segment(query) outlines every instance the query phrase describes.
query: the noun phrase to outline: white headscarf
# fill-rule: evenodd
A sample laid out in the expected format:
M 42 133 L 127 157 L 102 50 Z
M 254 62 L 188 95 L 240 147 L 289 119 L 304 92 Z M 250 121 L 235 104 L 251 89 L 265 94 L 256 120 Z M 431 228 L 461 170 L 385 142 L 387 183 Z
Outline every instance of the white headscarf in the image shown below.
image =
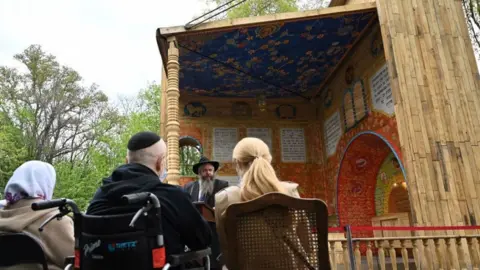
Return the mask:
M 9 180 L 5 188 L 5 198 L 8 204 L 13 204 L 21 199 L 32 198 L 39 198 L 45 200 L 51 200 L 56 181 L 56 173 L 54 167 L 47 163 L 40 161 L 27 161 L 15 170 L 12 176 Z

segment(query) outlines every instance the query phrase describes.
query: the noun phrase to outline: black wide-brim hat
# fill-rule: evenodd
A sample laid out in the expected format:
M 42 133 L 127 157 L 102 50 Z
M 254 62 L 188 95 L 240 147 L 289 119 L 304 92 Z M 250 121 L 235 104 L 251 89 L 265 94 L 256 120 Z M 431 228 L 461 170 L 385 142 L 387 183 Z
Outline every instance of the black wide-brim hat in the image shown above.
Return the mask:
M 205 164 L 211 164 L 213 167 L 214 165 L 214 171 L 217 171 L 219 167 L 220 163 L 216 161 L 209 160 L 209 159 L 203 156 L 200 159 L 200 161 L 194 165 L 193 166 L 193 172 L 198 175 L 198 171 L 199 167 Z

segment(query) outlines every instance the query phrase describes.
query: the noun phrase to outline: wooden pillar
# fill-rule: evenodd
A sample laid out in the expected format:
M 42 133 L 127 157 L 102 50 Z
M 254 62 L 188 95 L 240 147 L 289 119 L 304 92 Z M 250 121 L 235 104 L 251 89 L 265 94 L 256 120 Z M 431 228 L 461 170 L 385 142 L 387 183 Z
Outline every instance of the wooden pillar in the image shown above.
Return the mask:
M 179 99 L 180 95 L 179 90 L 179 50 L 178 50 L 175 37 L 168 38 L 168 46 L 167 79 L 166 101 L 167 103 L 167 121 L 166 125 L 167 141 L 168 153 L 167 158 L 168 166 L 167 164 L 168 172 L 167 181 L 169 184 L 178 185 L 178 181 L 180 176 L 179 151 L 179 132 L 180 128 L 179 117 Z
M 377 5 L 393 93 L 401 147 L 405 165 L 410 198 L 413 208 L 415 225 L 461 225 L 474 220 L 478 223 L 480 218 L 480 84 L 476 77 L 477 69 L 460 0 L 377 0 Z

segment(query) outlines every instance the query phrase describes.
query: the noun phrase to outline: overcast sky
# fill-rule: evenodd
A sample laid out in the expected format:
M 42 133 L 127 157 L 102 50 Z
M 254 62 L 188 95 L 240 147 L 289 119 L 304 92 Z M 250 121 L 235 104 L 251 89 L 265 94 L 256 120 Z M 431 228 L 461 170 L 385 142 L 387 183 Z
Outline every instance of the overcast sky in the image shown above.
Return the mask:
M 56 56 L 60 63 L 70 66 L 79 72 L 87 84 L 97 83 L 103 91 L 113 98 L 119 93 L 123 95 L 132 95 L 152 81 L 159 82 L 161 77 L 161 58 L 156 45 L 155 30 L 160 27 L 183 25 L 204 11 L 206 7 L 201 0 L 138 0 L 134 1 L 114 0 L 0 0 L 0 65 L 19 66 L 13 58 L 13 54 L 20 53 L 31 44 L 40 44 L 44 50 Z
M 13 59 L 13 55 L 21 52 L 31 44 L 39 44 L 48 52 L 56 56 L 60 62 L 77 70 L 83 77 L 86 84 L 97 83 L 103 91 L 113 98 L 117 97 L 117 93 L 124 95 L 134 95 L 149 82 L 159 82 L 161 77 L 161 59 L 155 42 L 155 30 L 160 27 L 183 25 L 206 10 L 205 0 L 57 0 L 0 0 L 0 65 L 19 66 Z

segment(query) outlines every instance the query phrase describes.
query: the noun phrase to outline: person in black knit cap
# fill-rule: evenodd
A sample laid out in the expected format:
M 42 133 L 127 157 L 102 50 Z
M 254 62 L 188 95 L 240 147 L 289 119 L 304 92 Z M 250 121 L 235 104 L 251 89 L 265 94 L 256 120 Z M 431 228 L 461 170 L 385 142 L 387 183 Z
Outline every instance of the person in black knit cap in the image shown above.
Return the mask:
M 191 202 L 190 195 L 179 187 L 163 183 L 159 179 L 160 175 L 164 172 L 166 152 L 166 145 L 163 139 L 153 132 L 140 132 L 131 137 L 127 146 L 128 150 L 125 164 L 115 169 L 111 175 L 103 180 L 103 184 L 97 191 L 87 209 L 87 215 L 111 215 L 137 212 L 139 205 L 123 206 L 117 204 L 123 195 L 141 192 L 151 192 L 157 196 L 162 206 L 162 223 L 165 241 L 166 255 L 183 253 L 186 245 L 190 250 L 199 250 L 211 246 L 212 234 L 209 225 Z

